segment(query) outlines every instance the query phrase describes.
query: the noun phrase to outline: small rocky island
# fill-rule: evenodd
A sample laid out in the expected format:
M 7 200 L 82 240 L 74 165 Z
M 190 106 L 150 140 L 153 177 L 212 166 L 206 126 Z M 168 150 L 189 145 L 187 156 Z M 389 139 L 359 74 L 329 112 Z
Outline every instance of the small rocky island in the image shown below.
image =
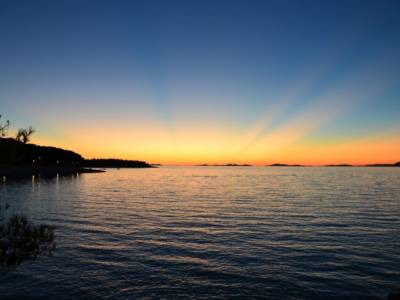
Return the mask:
M 273 163 L 275 164 L 268 165 L 266 166 L 275 167 L 303 167 L 303 165 L 297 164 L 289 164 L 277 163 Z
M 398 163 L 390 164 L 372 164 L 366 166 L 370 167 L 400 167 L 400 162 L 396 162 Z
M 232 163 L 229 163 L 225 164 L 201 164 L 196 166 L 208 167 L 206 166 L 219 167 L 250 167 L 253 165 L 249 164 L 240 164 Z

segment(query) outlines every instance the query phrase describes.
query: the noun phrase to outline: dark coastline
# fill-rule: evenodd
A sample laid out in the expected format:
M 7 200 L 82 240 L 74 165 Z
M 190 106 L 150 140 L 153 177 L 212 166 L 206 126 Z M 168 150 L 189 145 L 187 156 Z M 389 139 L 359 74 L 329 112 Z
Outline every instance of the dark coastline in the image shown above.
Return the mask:
M 22 179 L 31 178 L 32 176 L 45 177 L 68 176 L 85 173 L 95 173 L 104 172 L 104 170 L 98 170 L 104 168 L 150 168 L 154 166 L 142 161 L 112 159 L 93 159 L 89 160 L 85 159 L 79 154 L 72 151 L 54 147 L 42 146 L 31 144 L 21 142 L 11 138 L 0 138 L 0 181 L 11 179 Z
M 49 178 L 59 176 L 70 176 L 85 173 L 97 173 L 104 172 L 103 170 L 99 170 L 80 167 L 72 166 L 0 166 L 0 179 L 4 181 L 4 178 L 9 179 L 20 179 L 29 178 L 33 176 L 44 177 Z
M 86 159 L 81 162 L 82 167 L 95 168 L 152 168 L 157 167 L 142 161 L 133 160 L 111 159 Z

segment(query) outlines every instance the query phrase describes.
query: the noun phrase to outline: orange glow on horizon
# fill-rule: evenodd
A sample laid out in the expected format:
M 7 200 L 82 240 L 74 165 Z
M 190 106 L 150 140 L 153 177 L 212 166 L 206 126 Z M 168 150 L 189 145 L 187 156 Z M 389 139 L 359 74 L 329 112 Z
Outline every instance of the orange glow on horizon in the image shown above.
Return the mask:
M 367 137 L 337 142 L 304 142 L 303 137 L 309 129 L 306 125 L 295 130 L 289 126 L 261 138 L 252 143 L 247 149 L 243 150 L 249 139 L 247 133 L 239 133 L 227 130 L 211 128 L 188 128 L 177 130 L 172 134 L 161 126 L 137 130 L 115 131 L 108 135 L 100 128 L 81 131 L 77 135 L 66 132 L 62 133 L 63 139 L 50 136 L 38 136 L 33 139 L 34 143 L 59 147 L 72 150 L 87 158 L 116 158 L 138 160 L 169 165 L 221 164 L 229 163 L 263 165 L 277 163 L 311 165 L 339 164 L 344 163 L 359 165 L 378 163 L 394 163 L 400 160 L 400 139 L 396 135 Z

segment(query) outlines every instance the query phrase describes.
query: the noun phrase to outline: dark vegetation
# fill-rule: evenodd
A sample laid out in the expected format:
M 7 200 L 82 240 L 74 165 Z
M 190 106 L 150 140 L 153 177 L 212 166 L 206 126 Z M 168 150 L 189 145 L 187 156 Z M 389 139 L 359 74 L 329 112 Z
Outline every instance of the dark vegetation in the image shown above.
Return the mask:
M 82 156 L 72 151 L 51 147 L 40 146 L 32 144 L 28 144 L 9 138 L 0 138 L 0 165 L 40 165 L 44 166 L 53 165 L 79 165 L 83 160 Z
M 35 130 L 31 125 L 27 128 L 19 128 L 15 138 L 6 138 L 10 125 L 10 121 L 8 120 L 4 122 L 1 121 L 1 114 L 0 116 L 0 166 L 16 166 L 37 165 L 41 166 L 58 165 L 77 165 L 84 159 L 78 154 L 67 150 L 51 147 L 38 146 L 33 144 L 28 144 Z
M 81 172 L 89 172 L 89 170 L 83 168 L 148 168 L 153 166 L 143 161 L 112 159 L 94 159 L 86 160 L 79 154 L 72 151 L 53 147 L 40 146 L 33 144 L 26 144 L 11 138 L 0 138 L 0 176 L 5 176 L 5 169 L 13 171 L 19 169 L 19 170 L 40 171 L 51 173 L 58 170 L 58 173 L 63 173 L 63 169 L 67 173 L 73 172 L 77 173 Z
M 29 142 L 32 135 L 35 131 L 35 129 L 31 126 L 27 127 L 29 128 L 22 128 L 18 129 L 18 131 L 16 135 L 15 140 L 25 143 L 27 143 Z M 8 120 L 7 119 L 4 123 L 1 121 L 2 115 L 0 115 L 0 137 L 4 137 L 7 135 L 10 125 L 10 121 Z
M 35 132 L 35 128 L 34 130 L 30 125 L 29 128 L 23 129 L 25 128 L 20 128 L 16 136 L 16 140 L 21 142 L 25 143 L 25 144 L 29 142 L 30 140 L 31 135 Z
M 130 160 L 114 159 L 91 159 L 89 160 L 85 160 L 81 163 L 84 167 L 95 168 L 149 168 L 153 167 L 153 166 L 143 161 Z
M 28 178 L 32 176 L 53 177 L 57 175 L 68 176 L 79 173 L 95 172 L 96 171 L 83 168 L 81 166 L 83 159 L 80 155 L 74 152 L 54 147 L 47 147 L 24 143 L 11 138 L 0 138 L 0 177 L 4 176 L 8 179 L 19 179 Z
M 37 258 L 40 255 L 50 255 L 55 249 L 56 245 L 54 239 L 54 227 L 46 225 L 36 225 L 29 221 L 25 216 L 17 215 L 13 215 L 8 219 L 6 213 L 8 206 L 7 204 L 3 209 L 0 205 L 0 267 L 14 267 L 19 265 L 24 261 Z
M 112 159 L 96 159 L 86 160 L 79 154 L 72 151 L 54 147 L 39 146 L 34 144 L 29 144 L 32 135 L 36 130 L 30 126 L 27 128 L 20 128 L 17 133 L 15 138 L 6 137 L 10 126 L 10 121 L 1 121 L 1 114 L 0 116 L 0 181 L 3 177 L 10 178 L 28 178 L 32 176 L 52 177 L 57 175 L 66 176 L 82 173 L 99 172 L 102 171 L 88 169 L 84 167 L 105 168 L 147 168 L 152 166 L 142 161 L 135 161 Z
M 7 135 L 7 131 L 8 131 L 10 125 L 10 121 L 8 120 L 7 119 L 4 123 L 1 121 L 2 115 L 0 115 L 0 137 L 5 137 Z

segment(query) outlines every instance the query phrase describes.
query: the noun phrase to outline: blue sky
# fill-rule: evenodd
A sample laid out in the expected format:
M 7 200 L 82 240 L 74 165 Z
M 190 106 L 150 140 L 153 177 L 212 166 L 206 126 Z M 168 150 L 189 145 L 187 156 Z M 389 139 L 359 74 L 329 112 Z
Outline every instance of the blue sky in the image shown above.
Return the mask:
M 182 136 L 190 136 L 190 132 L 179 134 L 182 128 L 200 129 L 206 125 L 237 137 L 255 131 L 252 140 L 261 139 L 290 125 L 297 129 L 307 122 L 309 130 L 297 139 L 334 139 L 338 141 L 380 134 L 386 130 L 395 132 L 399 128 L 400 104 L 400 21 L 398 17 L 400 2 L 396 1 L 32 1 L 0 1 L 0 112 L 18 126 L 33 124 L 38 130 L 38 141 L 64 145 L 55 137 L 68 136 L 73 147 L 90 155 L 90 147 L 80 149 L 71 135 L 79 128 L 79 137 L 100 123 L 108 124 L 108 135 L 131 128 L 149 130 L 160 127 L 169 132 L 171 143 L 185 144 L 185 140 L 175 141 Z M 133 147 L 125 156 L 134 158 L 138 155 Z M 152 144 L 150 133 L 142 142 Z M 131 139 L 138 138 L 132 129 Z M 213 143 L 204 138 L 203 144 Z

